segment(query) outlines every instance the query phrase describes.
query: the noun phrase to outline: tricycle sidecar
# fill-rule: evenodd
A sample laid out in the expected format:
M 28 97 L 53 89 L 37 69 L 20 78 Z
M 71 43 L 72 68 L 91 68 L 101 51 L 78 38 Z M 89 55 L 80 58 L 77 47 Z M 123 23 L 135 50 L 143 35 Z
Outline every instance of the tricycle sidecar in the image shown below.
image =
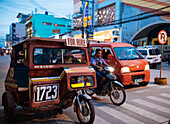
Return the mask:
M 4 111 L 7 121 L 11 121 L 11 118 L 13 118 L 13 114 L 16 107 L 19 106 L 33 110 L 43 110 L 59 108 L 63 109 L 67 108 L 73 104 L 73 100 L 75 99 L 74 107 L 77 114 L 78 118 L 81 123 L 93 123 L 94 119 L 94 108 L 92 104 L 89 96 L 78 93 L 78 90 L 92 88 L 96 88 L 96 76 L 95 72 L 93 68 L 89 67 L 89 63 L 87 49 L 87 44 L 86 40 L 82 39 L 73 39 L 75 38 L 61 39 L 37 38 L 32 37 L 18 44 L 13 46 L 11 57 L 11 61 L 9 69 L 6 77 L 5 84 L 5 91 L 3 94 L 2 99 L 4 107 Z M 86 120 L 81 116 L 87 117 L 87 120 Z

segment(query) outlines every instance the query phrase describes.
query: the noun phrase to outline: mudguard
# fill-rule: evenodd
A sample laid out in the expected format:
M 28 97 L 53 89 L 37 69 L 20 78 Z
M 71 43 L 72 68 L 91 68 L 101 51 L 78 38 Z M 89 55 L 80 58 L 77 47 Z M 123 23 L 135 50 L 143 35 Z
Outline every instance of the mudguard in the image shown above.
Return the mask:
M 90 100 L 92 98 L 86 94 L 79 94 L 79 98 L 82 98 Z M 76 98 L 74 105 L 74 112 L 76 112 L 76 107 L 78 104 L 78 102 Z
M 81 94 L 80 93 L 79 98 L 83 97 L 84 98 L 90 100 L 91 98 L 89 95 L 85 94 Z
M 122 87 L 124 87 L 121 83 L 117 81 L 113 81 L 113 85 L 118 85 Z

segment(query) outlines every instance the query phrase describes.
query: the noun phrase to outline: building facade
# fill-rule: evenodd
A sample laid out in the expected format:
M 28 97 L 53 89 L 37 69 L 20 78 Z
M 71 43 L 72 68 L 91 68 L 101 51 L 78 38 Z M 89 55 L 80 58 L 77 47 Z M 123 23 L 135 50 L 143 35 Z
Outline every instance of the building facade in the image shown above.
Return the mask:
M 30 15 L 29 14 L 27 15 L 22 13 L 18 13 L 17 18 L 18 18 L 18 22 L 14 23 L 11 24 L 9 28 L 9 37 L 7 33 L 6 37 L 6 41 L 7 47 L 10 47 L 15 44 L 22 41 L 24 38 L 25 40 L 26 34 L 26 28 L 25 24 L 26 20 Z
M 6 34 L 6 35 L 5 47 L 7 48 L 11 46 L 10 38 L 10 34 Z
M 69 32 L 71 28 L 72 20 L 64 18 L 61 18 L 55 17 L 52 15 L 48 15 L 47 11 L 46 14 L 32 14 L 27 20 L 25 24 L 26 26 L 26 34 L 27 38 L 32 37 L 36 37 L 53 38 L 57 35 L 63 34 Z
M 74 28 L 78 30 L 75 31 L 71 33 L 75 37 L 82 37 L 82 30 L 84 27 L 85 36 L 89 36 L 86 34 L 89 32 L 89 28 L 92 27 L 93 29 L 93 37 L 91 38 L 102 41 L 122 42 L 131 43 L 129 42 L 139 45 L 152 45 L 157 43 L 155 38 L 157 38 L 157 35 L 160 30 L 165 30 L 168 34 L 168 40 L 167 45 L 170 45 L 170 39 L 169 24 L 168 24 L 157 26 L 150 31 L 147 36 L 143 37 L 141 35 L 141 38 L 137 40 L 131 41 L 134 35 L 144 27 L 150 24 L 153 24 L 159 22 L 166 21 L 170 21 L 170 15 L 167 13 L 170 13 L 170 2 L 164 2 L 161 0 L 151 0 L 153 1 L 145 0 L 91 0 L 88 5 L 88 9 L 87 9 L 89 14 L 88 16 L 91 15 L 91 18 L 85 20 L 86 7 L 87 2 L 82 0 L 74 0 L 74 12 L 73 16 L 74 22 Z M 82 23 L 86 23 L 90 25 L 88 26 L 82 26 Z M 83 14 L 82 13 L 80 8 L 83 8 L 85 11 Z M 85 17 L 82 20 L 82 15 Z M 87 20 L 90 22 L 85 22 Z
M 32 16 L 29 14 L 18 13 L 17 18 L 18 18 L 18 22 L 21 23 L 25 24 L 28 17 Z
M 20 42 L 21 38 L 25 37 L 26 35 L 26 29 L 25 24 L 21 23 L 12 23 L 10 26 L 10 30 L 9 28 L 10 34 L 9 32 L 10 36 L 9 35 L 10 39 L 11 45 L 15 44 L 19 42 Z

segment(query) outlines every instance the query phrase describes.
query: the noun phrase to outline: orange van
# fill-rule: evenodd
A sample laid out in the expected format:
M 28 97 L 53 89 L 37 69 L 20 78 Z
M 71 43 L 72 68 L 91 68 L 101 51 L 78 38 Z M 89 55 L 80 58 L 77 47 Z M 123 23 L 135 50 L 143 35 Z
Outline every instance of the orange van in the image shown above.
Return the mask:
M 121 82 L 124 85 L 129 85 L 135 83 L 136 83 L 142 86 L 146 86 L 149 82 L 150 78 L 150 74 L 149 65 L 148 63 L 143 57 L 136 49 L 135 47 L 130 44 L 124 43 L 90 43 L 89 46 L 89 55 L 90 59 L 95 56 L 96 49 L 101 49 L 102 53 L 102 56 L 106 63 L 115 68 L 114 74 L 117 76 L 117 80 Z

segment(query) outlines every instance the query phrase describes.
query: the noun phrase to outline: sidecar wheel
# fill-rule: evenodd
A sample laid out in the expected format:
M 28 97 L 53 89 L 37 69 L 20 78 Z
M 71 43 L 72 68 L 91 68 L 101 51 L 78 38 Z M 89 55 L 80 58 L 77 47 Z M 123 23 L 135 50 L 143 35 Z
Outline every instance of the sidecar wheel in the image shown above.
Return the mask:
M 92 124 L 94 122 L 95 116 L 95 112 L 94 107 L 91 101 L 91 100 L 83 98 L 83 97 L 78 98 L 80 99 L 80 101 L 82 112 L 81 112 L 79 107 L 77 103 L 76 110 L 76 112 L 78 119 L 80 122 L 80 123 L 85 124 Z
M 8 100 L 6 95 L 5 93 L 4 102 L 4 114 L 7 122 L 11 122 L 15 120 L 13 120 L 14 118 L 14 109 L 9 108 L 8 104 Z
M 110 99 L 114 105 L 120 106 L 121 105 L 125 102 L 126 96 L 126 94 L 123 87 L 116 85 L 114 87 L 113 85 L 113 90 L 111 90 L 110 95 Z

